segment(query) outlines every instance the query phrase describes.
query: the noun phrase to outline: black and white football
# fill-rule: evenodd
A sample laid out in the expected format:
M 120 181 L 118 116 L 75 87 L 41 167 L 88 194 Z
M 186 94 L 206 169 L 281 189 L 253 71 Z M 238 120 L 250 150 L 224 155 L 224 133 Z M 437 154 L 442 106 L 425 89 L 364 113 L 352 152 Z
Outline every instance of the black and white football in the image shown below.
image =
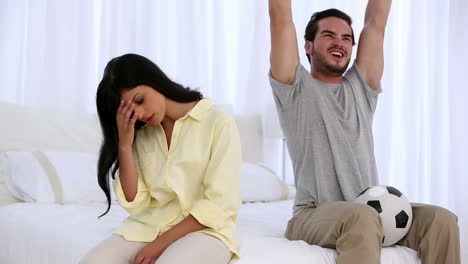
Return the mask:
M 395 187 L 382 185 L 378 185 L 365 189 L 355 200 L 355 202 L 366 204 L 374 208 L 379 214 L 382 221 L 384 237 L 383 242 L 383 246 L 389 246 L 394 244 L 403 238 L 407 234 L 412 222 L 412 210 L 411 205 L 407 198 L 397 189 Z

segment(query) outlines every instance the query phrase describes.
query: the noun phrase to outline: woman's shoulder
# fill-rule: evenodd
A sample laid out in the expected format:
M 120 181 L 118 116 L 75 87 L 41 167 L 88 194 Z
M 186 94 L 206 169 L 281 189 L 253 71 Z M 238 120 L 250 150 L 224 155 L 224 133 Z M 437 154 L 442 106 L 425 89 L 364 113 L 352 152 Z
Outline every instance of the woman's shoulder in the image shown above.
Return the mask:
M 208 111 L 207 116 L 207 121 L 212 124 L 218 125 L 222 125 L 228 122 L 234 122 L 234 117 L 233 115 L 222 108 L 215 105 L 213 105 L 213 107 Z

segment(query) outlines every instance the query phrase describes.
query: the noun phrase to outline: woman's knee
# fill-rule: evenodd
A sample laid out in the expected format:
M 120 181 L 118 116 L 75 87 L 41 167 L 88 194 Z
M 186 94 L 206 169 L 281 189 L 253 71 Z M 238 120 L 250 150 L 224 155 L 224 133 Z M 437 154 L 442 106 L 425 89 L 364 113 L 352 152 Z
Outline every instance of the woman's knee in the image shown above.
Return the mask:
M 124 239 L 122 236 L 113 234 L 109 237 L 101 242 L 92 249 L 80 260 L 79 264 L 97 264 L 106 263 L 125 264 L 129 263 L 129 260 L 133 259 L 135 256 L 147 243 L 139 242 L 130 242 Z
M 92 264 L 107 263 L 109 262 L 112 255 L 111 252 L 106 252 L 100 248 L 95 248 L 90 251 L 80 260 L 79 264 Z
M 212 263 L 221 264 L 229 262 L 232 254 L 225 244 L 220 240 L 207 234 L 199 232 L 194 232 L 183 237 L 171 244 L 163 253 L 156 262 L 156 264 L 163 264 L 202 263 L 207 264 Z

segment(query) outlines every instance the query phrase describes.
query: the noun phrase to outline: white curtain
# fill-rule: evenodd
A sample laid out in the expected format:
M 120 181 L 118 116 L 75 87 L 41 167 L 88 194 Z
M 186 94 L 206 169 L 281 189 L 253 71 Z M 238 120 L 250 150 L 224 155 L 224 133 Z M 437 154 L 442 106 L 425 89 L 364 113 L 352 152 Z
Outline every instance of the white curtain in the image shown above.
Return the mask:
M 374 128 L 376 155 L 381 181 L 398 187 L 414 201 L 435 204 L 450 208 L 463 217 L 468 217 L 468 210 L 466 209 L 468 180 L 468 142 L 466 138 L 468 134 L 468 107 L 464 100 L 468 97 L 467 76 L 468 72 L 462 63 L 468 59 L 468 54 L 463 50 L 468 47 L 467 20 L 468 1 L 422 1 L 412 1 L 394 1 L 388 25 L 385 46 L 385 71 L 382 83 L 384 88 L 374 120 Z
M 127 53 L 138 53 L 151 59 L 176 81 L 201 90 L 204 94 L 219 104 L 233 104 L 235 112 L 261 112 L 265 105 L 273 102 L 267 77 L 270 45 L 267 0 L 157 0 L 153 1 L 109 0 L 0 0 L 0 100 L 19 104 L 85 112 L 95 112 L 94 95 L 105 65 L 111 58 Z M 464 0 L 393 0 L 385 41 L 385 71 L 382 83 L 383 89 L 374 119 L 375 150 L 381 182 L 399 187 L 412 201 L 436 204 L 450 208 L 460 216 L 468 218 L 468 212 L 463 203 L 468 201 L 468 106 L 465 102 L 468 97 L 468 71 L 464 62 L 468 61 L 468 18 L 468 2 Z M 326 1 L 292 0 L 302 64 L 309 66 L 303 51 L 303 31 L 312 12 L 332 7 L 339 8 L 353 17 L 355 34 L 359 34 L 364 20 L 365 0 L 346 0 Z M 273 168 L 281 171 L 280 154 L 266 158 Z M 279 140 L 270 149 L 281 150 Z M 289 168 L 287 178 L 290 183 L 293 175 Z

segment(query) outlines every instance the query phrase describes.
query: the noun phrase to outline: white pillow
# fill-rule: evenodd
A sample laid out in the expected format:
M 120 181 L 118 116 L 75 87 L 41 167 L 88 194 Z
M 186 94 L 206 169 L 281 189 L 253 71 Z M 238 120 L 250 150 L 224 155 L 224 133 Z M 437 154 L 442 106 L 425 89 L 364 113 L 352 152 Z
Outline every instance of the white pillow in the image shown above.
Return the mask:
M 7 187 L 14 197 L 23 201 L 30 202 L 39 202 L 72 203 L 106 202 L 105 196 L 97 182 L 97 154 L 80 152 L 7 152 L 4 160 L 7 170 Z
M 243 162 L 242 167 L 241 182 L 240 186 L 241 198 L 243 202 L 251 202 L 270 201 L 283 200 L 288 198 L 288 186 L 282 181 L 279 178 L 272 170 L 265 166 L 257 163 Z
M 106 198 L 104 193 L 99 187 L 97 179 L 97 165 L 98 155 L 93 153 L 75 152 L 44 152 L 44 154 L 50 162 L 60 182 L 62 190 L 64 203 L 75 203 L 98 202 L 106 202 Z M 54 172 L 51 167 L 47 173 L 51 176 Z M 61 192 L 56 187 L 56 192 Z M 110 185 L 111 192 L 112 194 L 112 185 Z
M 30 202 L 54 202 L 55 198 L 54 191 L 46 174 L 41 165 L 36 158 L 31 152 L 6 152 L 4 155 L 4 162 L 6 187 L 13 196 L 21 201 Z
M 6 174 L 5 169 L 6 171 L 5 164 L 5 153 L 1 152 L 0 153 L 0 206 L 8 205 L 9 204 L 18 202 L 21 200 L 16 199 L 7 188 L 5 181 Z
M 106 202 L 105 195 L 99 187 L 96 178 L 98 154 L 79 152 L 7 152 L 4 156 L 4 163 L 6 170 L 6 187 L 15 198 L 27 202 L 66 203 Z M 242 165 L 241 184 L 240 189 L 242 202 L 276 201 L 288 198 L 288 186 L 270 169 L 263 165 L 245 162 Z M 116 202 L 115 196 L 111 187 L 112 201 Z
M 14 203 L 21 202 L 21 201 L 14 197 L 8 190 L 5 183 L 0 183 L 0 207 Z

